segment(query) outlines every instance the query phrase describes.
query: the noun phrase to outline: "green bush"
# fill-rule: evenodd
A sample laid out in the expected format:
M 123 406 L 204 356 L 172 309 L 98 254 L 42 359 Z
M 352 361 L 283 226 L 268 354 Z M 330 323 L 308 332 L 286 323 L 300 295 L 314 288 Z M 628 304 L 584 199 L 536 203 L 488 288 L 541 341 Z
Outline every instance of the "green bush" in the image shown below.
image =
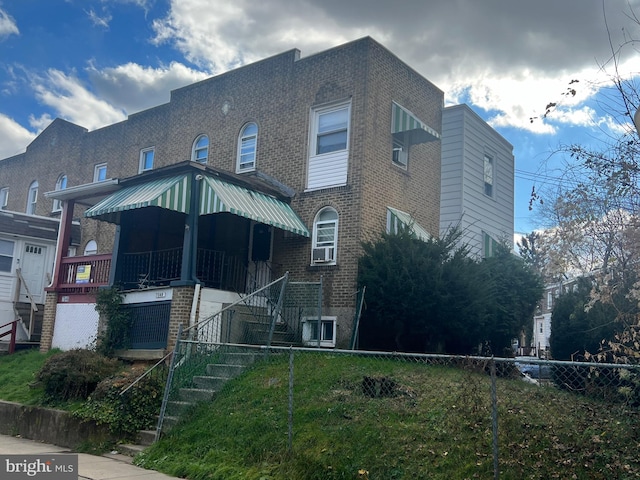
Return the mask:
M 121 395 L 122 390 L 132 384 L 145 370 L 141 367 L 132 367 L 132 368 L 102 381 L 89 398 L 74 414 L 80 418 L 93 420 L 99 424 L 106 424 L 112 433 L 119 436 L 131 436 L 140 430 L 150 428 L 155 422 L 159 411 L 164 389 L 164 380 L 156 377 L 149 376 L 142 379 L 126 392 Z
M 53 355 L 48 358 L 35 377 L 44 386 L 44 402 L 50 404 L 54 404 L 69 401 L 86 399 L 93 391 L 102 379 L 114 374 L 121 367 L 117 360 L 107 358 L 95 352 L 89 350 L 76 349 Z

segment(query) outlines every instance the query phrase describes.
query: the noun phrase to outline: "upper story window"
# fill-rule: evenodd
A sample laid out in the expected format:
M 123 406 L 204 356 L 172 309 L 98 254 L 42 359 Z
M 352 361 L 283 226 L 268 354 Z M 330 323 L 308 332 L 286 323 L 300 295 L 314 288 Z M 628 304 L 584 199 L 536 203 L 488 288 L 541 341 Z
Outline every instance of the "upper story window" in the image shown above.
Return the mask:
M 94 240 L 90 240 L 86 245 L 84 251 L 84 255 L 93 255 L 97 254 L 98 247 L 97 246 L 97 242 Z
M 255 123 L 248 123 L 241 131 L 238 144 L 238 148 L 236 172 L 238 173 L 255 170 L 256 166 L 256 152 L 258 128 Z
M 336 263 L 338 225 L 338 214 L 334 208 L 326 207 L 319 211 L 314 220 L 312 246 L 312 264 L 330 264 L 332 265 Z
M 14 242 L 0 239 L 0 272 L 11 272 L 12 270 L 13 255 L 14 249 Z
M 0 189 L 0 210 L 3 210 L 7 208 L 8 200 L 9 189 L 10 188 L 7 187 Z
M 347 181 L 350 117 L 350 103 L 343 103 L 338 105 L 327 106 L 313 109 L 311 118 L 310 149 L 307 184 L 307 190 L 313 190 L 323 188 L 346 185 Z
M 554 296 L 552 291 L 548 291 L 547 294 L 547 309 L 552 309 L 553 305 Z
M 56 191 L 63 190 L 67 188 L 67 176 L 65 175 L 60 175 L 56 183 L 55 189 Z M 61 211 L 62 209 L 62 203 L 59 199 L 54 199 L 53 202 L 53 210 L 54 212 Z
M 94 167 L 94 177 L 93 181 L 96 182 L 100 182 L 106 180 L 107 176 L 107 165 L 108 164 L 104 163 L 103 164 L 99 164 Z
M 209 138 L 205 135 L 200 135 L 195 141 L 192 148 L 192 160 L 201 163 L 206 164 L 207 162 L 209 150 Z
M 28 192 L 27 200 L 26 213 L 33 215 L 37 212 L 36 211 L 38 196 L 38 190 L 39 186 L 37 181 L 31 182 Z
M 140 155 L 139 169 L 139 173 L 145 172 L 153 169 L 154 163 L 154 148 L 152 147 L 141 150 Z
M 393 135 L 392 163 L 404 169 L 407 169 L 409 157 L 409 146 L 404 137 L 404 135 L 400 136 Z
M 484 193 L 488 196 L 493 196 L 494 192 L 494 163 L 493 158 L 485 153 L 483 162 L 484 166 Z

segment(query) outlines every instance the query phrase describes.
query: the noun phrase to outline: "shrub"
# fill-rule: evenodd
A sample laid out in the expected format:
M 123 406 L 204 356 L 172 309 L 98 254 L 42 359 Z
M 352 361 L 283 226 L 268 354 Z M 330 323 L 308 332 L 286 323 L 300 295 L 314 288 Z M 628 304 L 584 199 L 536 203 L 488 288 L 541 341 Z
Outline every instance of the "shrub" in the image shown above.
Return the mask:
M 164 389 L 164 379 L 148 376 L 142 379 L 121 396 L 122 390 L 133 383 L 145 370 L 141 367 L 132 367 L 132 368 L 102 381 L 97 387 L 86 403 L 73 413 L 78 417 L 93 420 L 99 424 L 106 424 L 113 434 L 126 437 L 134 435 L 137 431 L 149 428 L 154 424 L 159 411 Z
M 113 374 L 120 368 L 117 360 L 107 358 L 93 351 L 80 349 L 75 349 L 50 356 L 36 375 L 36 379 L 41 382 L 44 388 L 45 403 L 54 404 L 74 400 L 84 400 L 91 394 L 101 380 Z
M 112 357 L 117 349 L 129 348 L 129 334 L 131 327 L 131 320 L 128 311 L 122 307 L 122 293 L 115 287 L 99 289 L 96 299 L 96 309 L 100 315 L 104 316 L 107 322 L 105 330 L 99 335 L 97 343 L 97 351 L 105 356 Z

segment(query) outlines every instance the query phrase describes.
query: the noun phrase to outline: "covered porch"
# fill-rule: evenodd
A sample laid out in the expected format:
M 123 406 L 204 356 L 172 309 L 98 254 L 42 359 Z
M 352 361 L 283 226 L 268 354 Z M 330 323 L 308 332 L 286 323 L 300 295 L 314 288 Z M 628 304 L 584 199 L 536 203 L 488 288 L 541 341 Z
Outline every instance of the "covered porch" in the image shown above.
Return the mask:
M 175 322 L 186 324 L 193 313 L 180 311 L 181 318 L 176 318 L 175 299 L 194 295 L 195 287 L 225 292 L 220 298 L 232 298 L 229 294 L 246 294 L 265 286 L 274 279 L 271 261 L 275 228 L 308 238 L 309 230 L 288 203 L 286 197 L 267 185 L 255 180 L 251 183 L 238 176 L 216 171 L 199 164 L 186 162 L 125 179 L 111 181 L 111 187 L 102 186 L 100 198 L 94 200 L 84 213 L 84 217 L 115 224 L 115 237 L 111 254 L 96 256 L 94 266 L 87 257 L 64 258 L 59 253 L 66 251 L 64 221 L 73 217 L 74 203 L 79 200 L 69 195 L 64 200 L 62 230 L 58 244 L 58 255 L 52 288 L 58 304 L 90 301 L 89 295 L 101 286 L 116 286 L 128 296 L 127 304 L 146 325 L 149 316 L 143 311 L 148 307 L 162 313 L 163 330 L 168 331 Z M 85 265 L 90 265 L 79 284 L 77 268 L 87 269 Z M 58 198 L 66 193 L 49 192 L 50 197 Z M 155 348 L 164 342 L 153 341 Z M 86 200 L 90 186 L 84 192 Z

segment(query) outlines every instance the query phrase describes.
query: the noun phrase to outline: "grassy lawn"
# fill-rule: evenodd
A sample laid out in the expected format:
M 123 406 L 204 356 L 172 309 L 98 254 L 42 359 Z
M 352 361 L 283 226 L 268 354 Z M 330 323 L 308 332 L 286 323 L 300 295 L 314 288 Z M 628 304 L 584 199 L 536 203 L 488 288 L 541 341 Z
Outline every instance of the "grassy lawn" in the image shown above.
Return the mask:
M 53 350 L 45 354 L 43 354 L 36 350 L 24 350 L 11 355 L 4 355 L 0 356 L 0 399 L 27 405 L 39 405 L 42 401 L 43 389 L 34 385 L 36 374 L 42 366 L 47 358 L 57 352 L 57 350 Z
M 159 442 L 135 460 L 140 465 L 190 479 L 273 479 L 493 479 L 492 430 L 489 376 L 459 369 L 403 363 L 392 361 L 310 354 L 296 356 L 292 449 L 288 450 L 288 361 L 284 359 L 256 365 L 250 372 L 229 383 L 214 402 L 201 405 Z M 515 379 L 498 379 L 500 479 L 631 479 L 640 476 L 638 417 L 637 410 L 591 400 L 552 388 L 530 385 Z M 363 393 L 362 382 L 365 375 L 390 378 L 398 384 L 394 397 L 371 398 Z

